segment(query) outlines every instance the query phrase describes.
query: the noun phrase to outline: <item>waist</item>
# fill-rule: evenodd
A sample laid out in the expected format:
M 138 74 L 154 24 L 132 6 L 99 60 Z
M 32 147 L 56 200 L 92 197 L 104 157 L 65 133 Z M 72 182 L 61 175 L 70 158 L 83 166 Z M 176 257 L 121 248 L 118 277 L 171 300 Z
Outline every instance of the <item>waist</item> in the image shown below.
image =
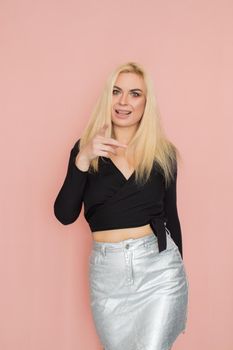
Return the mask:
M 147 235 L 151 233 L 151 227 L 148 223 L 146 225 L 134 227 L 125 228 L 108 230 L 96 231 L 92 232 L 93 234 L 93 239 L 97 242 L 118 242 L 132 238 L 135 239 L 146 236 Z
M 153 232 L 148 233 L 150 234 L 144 234 L 146 235 L 136 238 L 129 238 L 121 241 L 115 242 L 103 242 L 93 241 L 92 249 L 97 251 L 101 251 L 105 253 L 106 251 L 111 252 L 117 252 L 121 251 L 125 249 L 129 250 L 138 248 L 142 246 L 154 245 L 157 240 L 157 239 Z
M 140 235 L 142 236 L 146 234 L 150 234 L 152 229 L 152 231 L 158 239 L 159 253 L 166 249 L 167 244 L 166 233 L 166 224 L 165 219 L 162 214 L 160 217 L 156 215 L 151 217 L 145 221 L 142 227 L 142 232 L 137 234 L 132 232 L 130 236 L 126 235 L 121 236 L 121 239 L 133 238 L 134 233 L 138 239 Z M 101 219 L 98 216 L 98 221 L 96 218 L 96 222 L 92 221 L 89 221 L 90 228 L 94 235 L 96 231 L 96 235 L 95 238 L 97 239 L 97 234 L 99 230 L 95 231 L 96 227 L 98 227 L 104 231 L 101 232 L 104 236 L 98 237 L 102 242 L 107 242 L 108 240 L 106 237 L 106 232 L 112 232 L 108 235 L 110 242 L 115 242 L 111 234 L 116 234 L 115 241 L 120 241 L 119 235 L 117 236 L 119 233 L 119 221 L 117 221 L 116 217 L 110 218 L 104 214 Z M 137 231 L 139 229 L 141 221 L 140 218 L 134 217 L 134 220 L 129 220 L 131 223 L 130 228 L 137 227 Z M 104 224 L 106 224 L 107 229 L 103 230 Z M 125 218 L 125 222 L 129 223 Z M 149 231 L 145 231 L 145 225 L 147 230 Z M 126 230 L 130 230 L 127 227 Z M 113 222 L 110 220 L 113 219 Z M 100 225 L 101 222 L 101 227 Z M 99 234 L 100 235 L 100 231 Z

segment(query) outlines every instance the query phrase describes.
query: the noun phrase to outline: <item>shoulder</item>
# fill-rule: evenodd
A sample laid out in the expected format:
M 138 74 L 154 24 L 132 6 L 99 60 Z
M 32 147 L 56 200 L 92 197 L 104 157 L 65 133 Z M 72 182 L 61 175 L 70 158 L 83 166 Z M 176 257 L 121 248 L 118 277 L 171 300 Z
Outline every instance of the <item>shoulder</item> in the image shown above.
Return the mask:
M 71 154 L 74 156 L 76 156 L 79 151 L 80 141 L 80 137 L 74 144 L 71 150 Z
M 155 160 L 154 164 L 154 168 L 157 174 L 158 174 L 162 177 L 163 181 L 164 184 L 166 188 L 173 183 L 175 183 L 177 178 L 177 159 L 176 155 L 172 157 L 167 157 L 167 160 L 165 165 L 162 164 L 156 160 Z

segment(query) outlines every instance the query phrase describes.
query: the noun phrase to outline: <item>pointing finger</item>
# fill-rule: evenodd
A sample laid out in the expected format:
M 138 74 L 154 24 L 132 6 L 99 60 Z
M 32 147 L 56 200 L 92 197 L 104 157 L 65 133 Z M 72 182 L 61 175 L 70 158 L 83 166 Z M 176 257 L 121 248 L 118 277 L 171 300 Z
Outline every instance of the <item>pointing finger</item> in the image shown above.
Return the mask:
M 108 127 L 108 124 L 104 124 L 104 126 L 100 128 L 99 132 L 98 133 L 99 135 L 104 136 L 105 136 L 105 133 Z

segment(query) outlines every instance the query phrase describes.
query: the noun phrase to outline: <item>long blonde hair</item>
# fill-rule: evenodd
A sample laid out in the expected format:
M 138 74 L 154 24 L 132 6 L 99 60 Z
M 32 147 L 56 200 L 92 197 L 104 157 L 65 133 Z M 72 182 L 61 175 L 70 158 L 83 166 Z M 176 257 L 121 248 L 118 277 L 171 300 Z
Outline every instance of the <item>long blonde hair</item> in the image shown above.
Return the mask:
M 180 154 L 177 148 L 166 136 L 161 123 L 160 114 L 153 89 L 153 85 L 151 80 L 144 68 L 140 64 L 133 62 L 130 62 L 120 65 L 109 75 L 102 93 L 98 99 L 80 139 L 80 151 L 104 124 L 108 124 L 109 126 L 106 132 L 106 137 L 113 137 L 113 131 L 111 118 L 112 98 L 113 87 L 119 74 L 128 72 L 137 74 L 143 78 L 146 88 L 146 102 L 143 115 L 140 121 L 136 132 L 128 144 L 125 155 L 129 161 L 129 154 L 133 154 L 133 166 L 135 170 L 135 181 L 138 183 L 144 183 L 148 180 L 155 161 L 164 175 L 165 185 L 168 186 L 171 180 L 174 179 L 175 171 L 177 171 L 177 164 L 178 158 L 181 159 Z M 90 167 L 94 171 L 98 171 L 98 166 L 99 156 L 91 161 Z

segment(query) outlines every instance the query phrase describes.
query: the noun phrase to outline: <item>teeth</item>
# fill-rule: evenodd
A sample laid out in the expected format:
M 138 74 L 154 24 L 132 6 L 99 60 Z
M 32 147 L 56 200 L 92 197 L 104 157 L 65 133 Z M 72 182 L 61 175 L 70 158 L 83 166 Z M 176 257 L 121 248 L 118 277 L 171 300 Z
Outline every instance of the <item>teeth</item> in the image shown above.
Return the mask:
M 132 111 L 128 111 L 116 110 L 117 113 L 124 114 L 130 114 L 131 112 Z

